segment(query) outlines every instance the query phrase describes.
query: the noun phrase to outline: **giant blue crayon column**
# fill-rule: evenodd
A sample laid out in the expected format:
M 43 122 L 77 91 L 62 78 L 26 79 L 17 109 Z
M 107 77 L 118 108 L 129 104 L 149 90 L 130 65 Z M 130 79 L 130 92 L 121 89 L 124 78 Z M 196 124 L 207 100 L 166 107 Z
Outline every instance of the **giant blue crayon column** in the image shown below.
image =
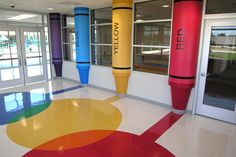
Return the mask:
M 62 65 L 63 61 L 62 56 L 62 52 L 61 29 L 61 20 L 60 13 L 50 13 L 49 16 L 50 20 L 50 24 L 51 40 L 52 58 L 52 62 L 54 66 L 56 75 L 57 77 L 61 77 L 62 75 Z
M 76 60 L 77 68 L 79 73 L 80 79 L 81 84 L 88 84 L 89 77 L 90 61 L 90 49 L 89 30 L 89 8 L 83 7 L 78 7 L 74 9 L 75 22 L 75 26 L 76 54 Z

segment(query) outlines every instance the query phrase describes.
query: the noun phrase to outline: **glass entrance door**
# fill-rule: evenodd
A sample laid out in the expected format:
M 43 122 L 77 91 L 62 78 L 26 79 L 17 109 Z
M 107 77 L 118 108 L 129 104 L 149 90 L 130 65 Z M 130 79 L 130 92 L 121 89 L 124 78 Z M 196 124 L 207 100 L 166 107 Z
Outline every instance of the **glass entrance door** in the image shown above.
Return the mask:
M 23 28 L 8 28 L 0 26 L 0 88 L 4 88 L 13 86 L 22 85 L 45 80 L 47 79 L 47 73 L 46 52 L 44 40 L 44 34 L 42 29 L 38 28 L 33 28 L 29 27 Z
M 19 30 L 17 29 L 0 27 L 0 87 L 2 88 L 19 85 L 24 83 L 23 74 L 22 59 L 19 34 Z
M 45 52 L 46 52 L 45 48 L 44 37 L 43 31 L 41 29 L 29 28 L 25 28 L 20 30 L 21 32 L 22 43 L 23 47 L 22 46 L 24 64 L 24 68 L 25 80 L 26 84 L 34 82 L 46 80 L 47 76 L 46 75 L 47 70 L 45 64 L 46 66 L 46 57 Z
M 197 109 L 197 113 L 207 116 L 225 121 L 236 124 L 236 20 L 210 20 L 206 22 L 205 29 L 205 34 L 203 46 L 203 50 L 200 81 L 198 105 Z

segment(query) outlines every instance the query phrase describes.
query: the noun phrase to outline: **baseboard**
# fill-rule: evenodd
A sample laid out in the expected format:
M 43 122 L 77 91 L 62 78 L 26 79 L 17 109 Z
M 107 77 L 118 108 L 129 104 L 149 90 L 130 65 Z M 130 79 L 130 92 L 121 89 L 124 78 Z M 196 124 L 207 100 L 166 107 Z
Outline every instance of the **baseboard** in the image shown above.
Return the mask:
M 144 102 L 156 105 L 161 107 L 166 108 L 170 110 L 172 109 L 171 105 L 166 104 L 155 101 L 148 99 L 136 96 L 129 94 L 128 94 L 123 97 L 125 97 L 138 100 Z M 88 87 L 89 87 L 102 90 L 116 94 L 116 91 L 114 90 L 109 89 L 102 87 L 94 85 L 89 84 Z M 62 77 L 63 79 L 74 82 L 79 83 L 81 82 L 76 80 L 75 80 L 63 77 Z M 186 110 L 186 113 L 191 114 L 192 114 L 192 111 L 190 110 Z

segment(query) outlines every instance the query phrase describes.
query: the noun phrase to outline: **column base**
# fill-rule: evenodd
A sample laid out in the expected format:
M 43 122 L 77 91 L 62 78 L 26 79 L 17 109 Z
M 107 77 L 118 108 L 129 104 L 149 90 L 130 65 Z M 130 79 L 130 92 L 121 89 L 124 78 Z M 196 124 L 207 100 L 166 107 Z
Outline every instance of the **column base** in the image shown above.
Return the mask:
M 117 94 L 124 95 L 127 93 L 128 83 L 129 77 L 131 72 L 129 71 L 131 70 L 121 70 L 113 69 L 113 72 L 112 70 L 115 80 L 116 86 L 116 90 Z
M 172 112 L 178 115 L 182 115 L 185 114 L 186 110 L 180 110 L 172 108 Z
M 118 95 L 121 99 L 122 98 L 126 96 L 126 94 L 118 94 L 117 92 L 117 97 Z
M 81 84 L 84 85 L 88 85 L 89 83 L 89 76 L 90 64 L 77 64 L 77 68 L 79 73 L 80 81 Z
M 62 63 L 52 63 L 54 64 L 55 74 L 56 72 L 56 77 L 62 77 Z
M 88 84 L 81 84 L 82 87 L 88 87 L 90 85 Z

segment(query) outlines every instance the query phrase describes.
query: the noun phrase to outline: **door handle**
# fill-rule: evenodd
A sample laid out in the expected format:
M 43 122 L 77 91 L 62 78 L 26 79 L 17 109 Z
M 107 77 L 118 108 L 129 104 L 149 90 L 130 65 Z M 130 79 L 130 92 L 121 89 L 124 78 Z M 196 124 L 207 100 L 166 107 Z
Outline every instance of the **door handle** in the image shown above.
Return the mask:
M 204 77 L 210 76 L 210 73 L 207 73 L 207 74 L 203 72 L 200 74 L 203 78 Z
M 206 77 L 208 75 L 206 73 L 202 73 L 200 74 L 202 77 Z
M 24 61 L 25 66 L 27 66 L 27 63 L 25 58 Z

